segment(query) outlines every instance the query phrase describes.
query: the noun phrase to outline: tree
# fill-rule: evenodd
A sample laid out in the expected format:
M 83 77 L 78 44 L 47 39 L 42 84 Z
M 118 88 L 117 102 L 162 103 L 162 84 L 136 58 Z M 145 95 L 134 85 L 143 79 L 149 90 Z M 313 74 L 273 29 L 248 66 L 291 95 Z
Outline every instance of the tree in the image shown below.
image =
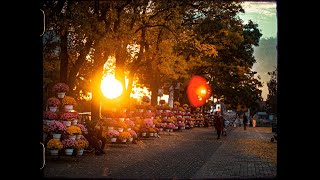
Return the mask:
M 268 75 L 272 76 L 271 77 L 269 81 L 267 83 L 269 93 L 268 94 L 266 102 L 267 108 L 268 113 L 272 113 L 277 114 L 277 82 L 277 67 L 274 71 L 270 72 L 268 72 Z
M 193 0 L 187 1 L 174 0 L 170 1 L 164 0 L 159 1 L 143 0 L 122 0 L 120 1 L 98 1 L 94 3 L 90 1 L 45 1 L 43 6 L 48 18 L 50 31 L 53 38 L 46 43 L 45 66 L 44 75 L 48 81 L 57 81 L 66 79 L 78 100 L 81 94 L 92 91 L 92 112 L 94 119 L 98 118 L 101 95 L 100 85 L 101 79 L 104 74 L 104 65 L 110 57 L 115 57 L 115 76 L 124 85 L 126 75 L 129 79 L 128 87 L 120 99 L 124 100 L 129 99 L 134 79 L 138 79 L 140 84 L 147 86 L 152 93 L 152 106 L 156 103 L 158 90 L 165 82 L 174 84 L 180 82 L 186 82 L 191 75 L 200 74 L 208 77 L 217 97 L 223 97 L 234 104 L 244 101 L 240 98 L 250 94 L 252 99 L 257 99 L 259 92 L 254 88 L 260 84 L 252 75 L 251 68 L 255 61 L 252 55 L 252 45 L 258 45 L 260 34 L 256 24 L 250 23 L 244 26 L 235 15 L 242 10 L 238 2 L 230 2 Z M 59 74 L 50 76 L 54 72 Z M 250 102 L 244 102 L 249 106 Z M 127 47 L 136 47 L 131 49 Z
M 253 76 L 254 74 L 251 69 L 255 61 L 253 54 L 253 46 L 258 46 L 260 37 L 262 36 L 257 24 L 255 24 L 251 21 L 244 25 L 242 24 L 242 20 L 237 17 L 236 14 L 243 11 L 242 7 L 236 3 L 216 3 L 217 10 L 211 12 L 211 16 L 205 17 L 205 20 L 195 28 L 198 40 L 202 43 L 210 44 L 215 47 L 217 53 L 210 56 L 204 56 L 203 58 L 209 65 L 203 65 L 194 70 L 196 73 L 207 77 L 210 81 L 214 97 L 218 98 L 223 98 L 227 104 L 231 104 L 234 108 L 239 104 L 246 107 L 255 106 L 257 105 L 256 101 L 261 99 L 261 92 L 258 88 L 262 86 L 261 82 Z

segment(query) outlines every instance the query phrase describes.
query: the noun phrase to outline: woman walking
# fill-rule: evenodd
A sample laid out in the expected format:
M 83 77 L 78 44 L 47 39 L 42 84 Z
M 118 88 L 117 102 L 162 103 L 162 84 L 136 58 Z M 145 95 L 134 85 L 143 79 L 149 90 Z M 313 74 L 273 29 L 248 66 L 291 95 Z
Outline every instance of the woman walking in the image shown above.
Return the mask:
M 224 125 L 223 118 L 221 114 L 217 112 L 215 112 L 214 121 L 214 125 L 217 132 L 217 139 L 220 139 L 221 132 L 223 131 Z

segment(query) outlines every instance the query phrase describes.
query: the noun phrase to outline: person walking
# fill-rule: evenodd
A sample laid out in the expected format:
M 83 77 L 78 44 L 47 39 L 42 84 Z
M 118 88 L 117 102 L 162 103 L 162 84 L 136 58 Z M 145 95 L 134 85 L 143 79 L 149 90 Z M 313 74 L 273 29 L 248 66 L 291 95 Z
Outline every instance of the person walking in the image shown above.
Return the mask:
M 253 127 L 256 127 L 256 123 L 258 118 L 259 117 L 257 113 L 255 113 L 253 117 L 252 124 L 253 122 Z
M 214 119 L 214 126 L 217 132 L 217 139 L 220 139 L 220 136 L 222 132 L 224 127 L 223 122 L 224 124 L 223 120 L 223 116 L 218 112 L 215 112 Z
M 243 121 L 244 129 L 245 131 L 248 123 L 248 118 L 244 112 L 243 117 Z

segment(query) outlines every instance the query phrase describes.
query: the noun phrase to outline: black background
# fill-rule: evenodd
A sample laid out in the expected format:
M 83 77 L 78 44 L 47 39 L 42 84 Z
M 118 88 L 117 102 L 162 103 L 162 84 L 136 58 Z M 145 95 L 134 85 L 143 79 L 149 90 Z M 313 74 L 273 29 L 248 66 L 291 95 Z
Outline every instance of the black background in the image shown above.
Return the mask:
M 317 112 L 318 107 L 314 106 L 316 116 L 308 117 L 311 104 L 309 100 L 316 102 L 317 88 L 316 79 L 312 81 L 310 77 L 315 77 L 319 71 L 315 63 L 319 60 L 318 56 L 313 57 L 312 53 L 320 50 L 310 48 L 318 46 L 311 44 L 319 42 L 314 41 L 317 37 L 316 21 L 309 22 L 310 18 L 304 15 L 309 12 L 318 12 L 318 10 L 312 10 L 311 6 L 302 2 L 293 3 L 286 1 L 277 1 L 278 16 L 278 79 L 278 137 L 278 179 L 284 179 L 290 177 L 301 178 L 309 178 L 316 174 L 318 164 L 316 160 L 319 152 L 315 151 L 315 146 L 318 146 L 318 141 L 311 141 L 317 126 L 318 117 Z M 2 69 L 5 73 L 2 77 L 3 88 L 8 94 L 5 105 L 18 102 L 18 107 L 4 109 L 7 118 L 2 118 L 2 121 L 11 122 L 2 126 L 6 137 L 3 147 L 14 147 L 15 153 L 9 151 L 2 155 L 10 160 L 2 165 L 7 167 L 10 177 L 41 177 L 39 161 L 41 160 L 42 152 L 38 147 L 42 137 L 41 133 L 42 129 L 42 62 L 41 39 L 39 35 L 39 2 L 26 1 L 24 5 L 16 6 L 18 2 L 14 1 L 10 9 L 8 5 L 9 13 L 2 16 L 2 30 L 7 30 L 1 34 L 6 41 L 1 44 L 6 47 L 3 51 Z M 5 21 L 10 15 L 10 21 Z M 4 87 L 10 87 L 9 91 Z

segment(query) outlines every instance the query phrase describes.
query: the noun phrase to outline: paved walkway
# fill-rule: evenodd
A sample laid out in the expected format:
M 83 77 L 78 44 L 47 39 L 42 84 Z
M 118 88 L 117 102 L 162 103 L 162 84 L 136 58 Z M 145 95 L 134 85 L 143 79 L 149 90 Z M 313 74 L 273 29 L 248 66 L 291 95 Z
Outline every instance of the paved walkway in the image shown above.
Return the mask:
M 208 128 L 195 128 L 172 133 L 162 132 L 161 138 L 146 138 L 137 144 L 107 144 L 105 148 L 106 155 L 96 156 L 92 154 L 76 157 L 63 156 L 59 159 L 52 156 L 47 156 L 44 171 L 44 177 L 88 178 L 123 179 L 223 179 L 272 178 L 276 178 L 276 164 L 251 153 L 244 151 L 242 142 L 250 138 L 254 138 L 269 143 L 270 139 L 273 135 L 270 128 L 250 128 L 244 132 L 242 127 L 228 127 L 228 136 L 225 136 L 218 140 L 212 126 Z

